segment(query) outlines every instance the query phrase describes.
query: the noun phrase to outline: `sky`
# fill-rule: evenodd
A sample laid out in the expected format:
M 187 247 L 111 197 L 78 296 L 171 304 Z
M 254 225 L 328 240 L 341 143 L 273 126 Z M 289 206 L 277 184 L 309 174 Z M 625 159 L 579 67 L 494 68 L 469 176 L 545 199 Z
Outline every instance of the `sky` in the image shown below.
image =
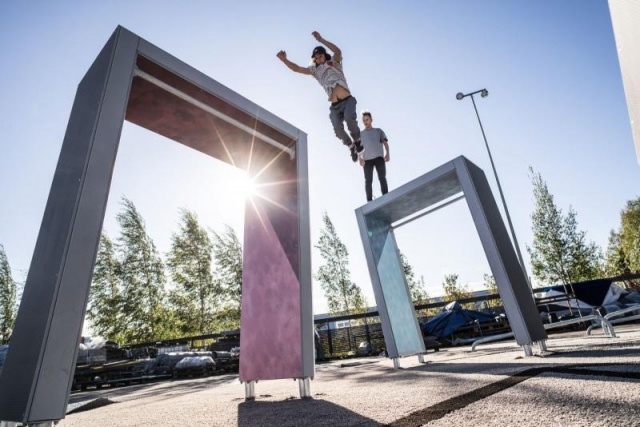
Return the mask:
M 502 213 L 503 208 L 471 99 L 457 100 L 454 95 L 488 88 L 489 97 L 475 98 L 528 274 L 532 273 L 526 246 L 532 245 L 531 215 L 535 207 L 529 168 L 540 174 L 563 212 L 572 207 L 587 238 L 605 249 L 610 231 L 619 227 L 620 213 L 627 201 L 640 197 L 640 167 L 636 159 L 607 1 L 603 0 L 526 1 L 522 0 L 374 1 L 214 1 L 114 0 L 107 2 L 67 1 L 0 2 L 0 238 L 16 280 L 25 281 L 78 83 L 117 26 L 123 26 L 308 134 L 311 242 L 317 244 L 325 211 L 348 249 L 352 280 L 361 287 L 370 305 L 375 303 L 354 211 L 366 202 L 363 172 L 332 132 L 325 93 L 313 78 L 289 71 L 275 56 L 283 48 L 293 62 L 306 66 L 317 43 L 310 33 L 315 30 L 342 49 L 345 74 L 360 111 L 370 110 L 374 126 L 382 128 L 389 138 L 390 156 L 387 173 L 390 191 L 461 155 L 484 169 Z M 147 231 L 163 256 L 170 249 L 171 234 L 177 232 L 180 208 L 194 211 L 203 225 L 219 232 L 228 224 L 242 237 L 245 175 L 239 170 L 125 121 L 104 222 L 105 232 L 115 240 L 119 232 L 116 217 L 123 195 L 131 199 L 146 221 Z M 464 199 L 396 230 L 397 243 L 432 297 L 441 295 L 444 274 L 455 274 L 474 291 L 482 288 L 483 275 L 491 273 Z M 327 307 L 319 284 L 313 281 L 314 313 L 324 313 Z M 314 273 L 324 261 L 313 248 L 312 265 Z M 374 198 L 381 194 L 374 175 Z

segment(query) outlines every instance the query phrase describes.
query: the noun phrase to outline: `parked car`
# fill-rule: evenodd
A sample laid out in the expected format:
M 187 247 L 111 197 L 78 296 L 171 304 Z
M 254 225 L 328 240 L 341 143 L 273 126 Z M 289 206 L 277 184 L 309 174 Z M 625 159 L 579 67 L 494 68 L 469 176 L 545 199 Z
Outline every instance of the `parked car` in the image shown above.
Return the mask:
M 227 373 L 235 372 L 236 374 L 239 370 L 239 352 L 213 351 L 212 353 L 212 357 L 215 361 L 217 370 Z
M 193 377 L 206 376 L 214 374 L 216 370 L 216 363 L 211 356 L 189 356 L 181 359 L 175 366 L 173 372 L 174 378 L 187 377 Z
M 150 363 L 147 368 L 147 375 L 172 375 L 176 364 L 185 357 L 197 356 L 197 352 L 173 352 L 160 354 L 154 359 Z
M 370 342 L 366 341 L 362 341 L 359 345 L 356 354 L 359 356 L 368 356 L 373 354 L 374 352 Z

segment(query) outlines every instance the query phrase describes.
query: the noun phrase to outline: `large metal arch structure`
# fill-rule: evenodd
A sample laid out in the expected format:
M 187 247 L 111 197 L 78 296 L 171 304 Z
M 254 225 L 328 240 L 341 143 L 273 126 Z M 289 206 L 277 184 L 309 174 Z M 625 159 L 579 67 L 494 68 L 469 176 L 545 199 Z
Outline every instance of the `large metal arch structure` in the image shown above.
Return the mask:
M 30 425 L 64 419 L 73 376 L 92 275 L 115 161 L 124 119 L 208 155 L 243 169 L 261 186 L 261 195 L 247 201 L 245 215 L 241 332 L 240 380 L 252 386 L 258 380 L 289 378 L 300 379 L 300 393 L 308 396 L 308 380 L 314 376 L 314 356 L 306 134 L 236 93 L 122 27 L 118 26 L 79 84 L 36 244 L 9 350 L 0 378 L 0 421 Z
M 630 122 L 631 133 L 635 146 L 637 160 L 640 165 L 640 53 L 637 48 L 640 43 L 640 31 L 638 24 L 640 17 L 640 4 L 634 0 L 608 0 L 608 4 L 611 18 L 624 90 Z
M 525 353 L 530 353 L 530 345 L 535 342 L 543 342 L 548 337 L 537 311 L 527 280 L 521 267 L 485 175 L 481 169 L 464 157 L 460 156 L 355 210 L 384 336 L 388 356 L 394 360 L 394 365 L 399 366 L 398 358 L 413 355 L 422 355 L 426 350 L 404 274 L 393 229 L 412 221 L 461 199 L 465 198 L 493 274 L 517 343 L 525 348 Z

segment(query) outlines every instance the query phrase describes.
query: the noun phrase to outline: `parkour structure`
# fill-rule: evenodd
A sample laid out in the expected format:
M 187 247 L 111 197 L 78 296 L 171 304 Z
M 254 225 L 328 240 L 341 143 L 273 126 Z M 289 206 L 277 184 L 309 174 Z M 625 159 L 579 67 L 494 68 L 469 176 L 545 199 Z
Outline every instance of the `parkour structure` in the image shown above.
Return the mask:
M 388 356 L 393 359 L 394 367 L 399 368 L 399 357 L 417 355 L 421 363 L 426 350 L 402 266 L 394 233 L 395 229 L 465 198 L 479 236 L 517 343 L 523 347 L 525 355 L 532 355 L 532 343 L 538 343 L 543 350 L 547 335 L 537 310 L 528 282 L 521 267 L 485 175 L 481 169 L 464 157 L 460 156 L 364 205 L 355 211 L 383 331 Z
M 241 330 L 240 380 L 245 383 L 245 398 L 254 399 L 254 383 L 260 380 L 291 378 L 298 380 L 301 398 L 310 396 L 309 381 L 314 375 L 314 358 L 307 155 L 307 138 L 305 133 L 124 28 L 118 27 L 90 67 L 78 87 L 42 221 L 9 349 L 0 378 L 0 423 L 5 426 L 50 426 L 65 416 L 110 185 L 124 120 L 130 122 L 246 171 L 251 180 L 261 187 L 260 196 L 248 198 L 245 209 Z

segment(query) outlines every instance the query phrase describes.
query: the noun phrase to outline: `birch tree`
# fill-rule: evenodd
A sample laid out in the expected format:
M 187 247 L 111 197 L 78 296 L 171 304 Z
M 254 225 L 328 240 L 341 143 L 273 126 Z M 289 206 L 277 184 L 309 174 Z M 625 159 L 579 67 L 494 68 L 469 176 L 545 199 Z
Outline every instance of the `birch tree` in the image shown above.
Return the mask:
M 368 306 L 360 287 L 350 279 L 349 260 L 348 261 L 349 252 L 338 236 L 335 228 L 328 214 L 323 212 L 323 228 L 318 243 L 315 247 L 319 250 L 324 263 L 318 270 L 315 276 L 324 292 L 328 307 L 331 314 L 352 314 L 364 312 Z

